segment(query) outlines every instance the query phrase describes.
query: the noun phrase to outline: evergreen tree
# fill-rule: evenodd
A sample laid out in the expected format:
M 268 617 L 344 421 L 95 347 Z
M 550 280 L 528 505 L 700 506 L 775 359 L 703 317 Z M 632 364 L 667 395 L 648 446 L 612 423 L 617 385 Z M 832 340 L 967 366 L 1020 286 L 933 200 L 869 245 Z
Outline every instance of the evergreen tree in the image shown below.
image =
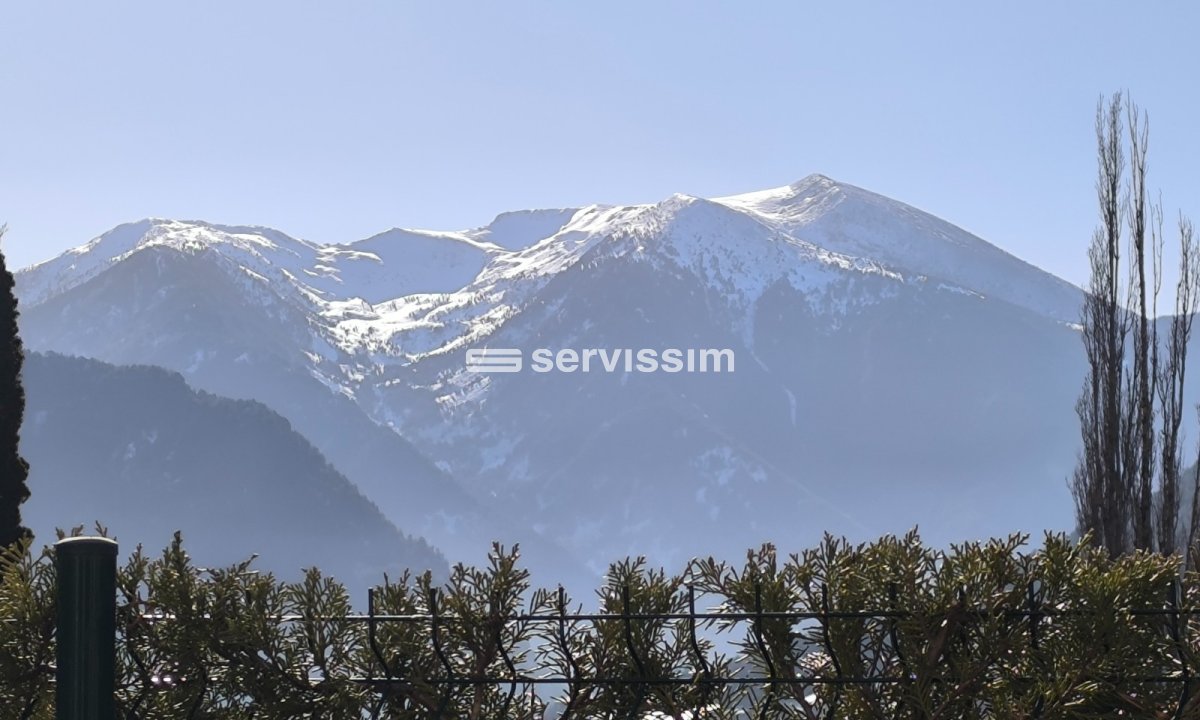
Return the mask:
M 24 412 L 25 398 L 21 380 L 23 351 L 17 328 L 18 311 L 13 277 L 6 267 L 2 251 L 0 251 L 0 341 L 0 547 L 5 547 L 30 536 L 30 530 L 21 526 L 20 505 L 30 495 L 27 486 L 28 465 L 19 453 L 19 433 Z M 5 229 L 0 226 L 0 238 Z

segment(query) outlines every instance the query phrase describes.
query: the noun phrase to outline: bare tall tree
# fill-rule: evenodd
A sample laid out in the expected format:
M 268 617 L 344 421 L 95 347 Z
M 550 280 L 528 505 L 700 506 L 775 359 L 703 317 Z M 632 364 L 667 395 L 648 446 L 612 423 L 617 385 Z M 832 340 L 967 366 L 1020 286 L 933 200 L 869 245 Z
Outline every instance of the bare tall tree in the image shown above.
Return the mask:
M 1174 313 L 1171 319 L 1164 361 L 1159 369 L 1158 391 L 1161 410 L 1160 443 L 1162 472 L 1157 517 L 1159 550 L 1165 554 L 1178 550 L 1179 521 L 1182 479 L 1181 425 L 1184 408 L 1183 395 L 1188 344 L 1197 307 L 1198 294 L 1197 281 L 1200 276 L 1200 253 L 1196 249 L 1191 222 L 1180 216 L 1178 228 L 1180 243 L 1179 277 L 1177 282 Z M 1192 505 L 1186 521 L 1187 533 L 1186 549 L 1190 552 L 1194 543 L 1196 526 L 1200 521 L 1200 498 L 1193 484 Z M 1161 230 L 1156 234 L 1161 249 Z M 1161 211 L 1156 218 L 1161 225 Z
M 1132 527 L 1134 548 L 1154 548 L 1153 503 L 1156 435 L 1154 431 L 1158 356 L 1157 333 L 1151 332 L 1161 283 L 1161 269 L 1156 252 L 1151 270 L 1153 290 L 1148 292 L 1146 273 L 1147 206 L 1146 195 L 1146 157 L 1148 146 L 1148 124 L 1137 107 L 1131 104 L 1128 108 L 1129 167 L 1130 173 L 1127 191 L 1127 224 L 1130 250 L 1128 308 L 1134 312 L 1132 367 L 1124 387 L 1126 392 L 1126 470 L 1133 508 Z M 1114 99 L 1114 112 L 1119 112 L 1120 95 Z
M 1196 310 L 1200 265 L 1190 224 L 1180 219 L 1180 276 L 1176 289 L 1175 309 L 1166 346 L 1160 353 L 1156 316 L 1162 277 L 1161 207 L 1146 200 L 1148 121 L 1142 112 L 1118 93 L 1106 104 L 1103 100 L 1097 105 L 1096 124 L 1098 164 L 1097 193 L 1101 219 L 1089 249 L 1091 279 L 1082 314 L 1083 339 L 1089 370 L 1076 408 L 1080 420 L 1082 451 L 1070 482 L 1079 529 L 1093 532 L 1093 540 L 1115 556 L 1134 548 L 1173 553 L 1178 547 L 1181 469 L 1180 435 L 1183 406 L 1184 369 L 1192 315 Z M 1200 517 L 1200 501 L 1194 500 L 1188 542 Z M 1128 255 L 1123 267 L 1121 254 L 1127 243 Z M 1129 173 L 1126 178 L 1126 147 Z
M 1116 555 L 1127 549 L 1129 527 L 1127 509 L 1130 496 L 1125 480 L 1127 468 L 1125 433 L 1127 424 L 1123 416 L 1125 346 L 1128 333 L 1128 315 L 1122 308 L 1120 263 L 1122 227 L 1121 191 L 1125 164 L 1122 137 L 1121 97 L 1118 93 L 1113 99 L 1106 112 L 1102 102 L 1097 108 L 1096 126 L 1098 157 L 1097 193 L 1102 223 L 1094 232 L 1089 252 L 1091 271 L 1089 291 L 1085 299 L 1082 316 L 1083 340 L 1089 368 L 1084 390 L 1077 405 L 1083 443 L 1080 459 L 1071 483 L 1076 505 L 1077 522 L 1081 529 L 1091 530 L 1095 541 Z

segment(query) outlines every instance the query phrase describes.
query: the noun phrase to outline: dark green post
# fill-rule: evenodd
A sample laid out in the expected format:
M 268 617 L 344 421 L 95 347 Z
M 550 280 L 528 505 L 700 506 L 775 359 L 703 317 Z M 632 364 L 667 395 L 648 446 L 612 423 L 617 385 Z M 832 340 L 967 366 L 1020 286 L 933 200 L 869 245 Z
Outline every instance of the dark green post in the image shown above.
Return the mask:
M 115 662 L 116 562 L 118 547 L 114 540 L 96 537 L 72 537 L 55 543 L 57 574 L 57 657 L 56 720 L 114 720 Z

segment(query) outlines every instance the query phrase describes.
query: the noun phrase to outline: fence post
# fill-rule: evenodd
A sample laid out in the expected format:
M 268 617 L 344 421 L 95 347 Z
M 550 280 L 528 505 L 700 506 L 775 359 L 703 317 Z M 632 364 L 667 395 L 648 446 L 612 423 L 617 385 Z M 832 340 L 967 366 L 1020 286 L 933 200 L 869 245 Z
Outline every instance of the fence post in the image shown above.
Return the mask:
M 117 543 L 111 539 L 95 537 L 71 537 L 55 543 L 57 575 L 57 625 L 56 720 L 114 720 L 116 573 Z

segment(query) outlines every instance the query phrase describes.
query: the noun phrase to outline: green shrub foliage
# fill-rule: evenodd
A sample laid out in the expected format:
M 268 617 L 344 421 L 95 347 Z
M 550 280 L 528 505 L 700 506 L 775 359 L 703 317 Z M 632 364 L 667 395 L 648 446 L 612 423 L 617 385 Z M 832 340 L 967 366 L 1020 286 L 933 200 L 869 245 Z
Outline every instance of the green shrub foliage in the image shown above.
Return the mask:
M 1112 559 L 1104 550 L 1054 535 L 1032 550 L 1022 536 L 934 551 L 912 534 L 859 545 L 828 537 L 820 546 L 783 558 L 771 544 L 750 552 L 741 565 L 696 559 L 678 576 L 650 567 L 641 558 L 614 563 L 589 610 L 562 590 L 533 590 L 516 548 L 493 547 L 487 567 L 455 567 L 448 581 L 436 587 L 429 574 L 388 579 L 372 592 L 368 612 L 353 606 L 346 588 L 314 569 L 297 583 L 281 582 L 246 563 L 216 570 L 193 565 L 178 536 L 157 558 L 135 551 L 118 572 L 118 715 L 127 718 L 530 718 L 534 717 L 621 718 L 1159 718 L 1200 716 L 1200 681 L 1181 681 L 1200 672 L 1196 650 L 1200 637 L 1200 577 L 1179 572 L 1179 558 L 1139 552 Z M 10 550 L 3 560 L 0 615 L 0 713 L 5 717 L 53 717 L 54 582 L 52 549 L 33 554 L 27 543 Z M 528 678 L 559 679 L 553 683 L 528 683 Z

